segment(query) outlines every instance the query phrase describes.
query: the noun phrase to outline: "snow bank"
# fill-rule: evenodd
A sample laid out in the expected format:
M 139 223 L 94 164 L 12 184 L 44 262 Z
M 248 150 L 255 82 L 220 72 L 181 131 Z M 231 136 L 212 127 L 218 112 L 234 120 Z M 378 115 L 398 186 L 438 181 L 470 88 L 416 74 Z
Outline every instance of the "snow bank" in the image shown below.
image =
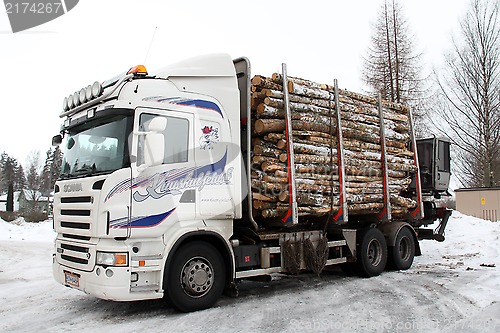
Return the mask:
M 498 262 L 500 246 L 500 223 L 488 221 L 465 215 L 457 211 L 454 211 L 446 228 L 445 235 L 446 239 L 443 243 L 433 242 L 422 242 L 422 246 L 425 248 L 426 252 L 431 252 L 438 251 L 442 253 L 444 259 L 450 259 L 462 257 L 472 259 L 471 263 L 483 263 L 484 260 L 492 260 Z
M 7 222 L 1 219 L 0 220 L 0 241 L 8 240 L 17 241 L 52 242 L 55 238 L 56 235 L 52 228 L 52 220 L 48 220 L 36 223 L 30 222 L 26 222 L 21 216 L 12 222 Z
M 446 229 L 446 240 L 442 243 L 427 241 L 421 242 L 423 255 L 416 260 L 415 269 L 425 272 L 437 269 L 455 273 L 452 278 L 463 280 L 456 289 L 457 293 L 463 294 L 480 307 L 484 307 L 499 302 L 500 280 L 500 223 L 488 221 L 465 215 L 455 210 Z
M 325 272 L 319 279 L 312 274 L 300 276 L 280 275 L 273 282 L 244 281 L 239 286 L 240 298 L 225 297 L 213 308 L 189 314 L 179 314 L 160 301 L 118 302 L 103 301 L 57 284 L 52 277 L 53 230 L 51 220 L 38 223 L 29 223 L 19 219 L 11 223 L 0 220 L 0 311 L 0 332 L 52 332 L 56 331 L 99 332 L 109 331 L 142 332 L 172 331 L 181 332 L 203 331 L 208 332 L 302 332 L 306 331 L 325 332 L 392 332 L 445 333 L 464 332 L 479 333 L 500 332 L 500 260 L 500 224 L 482 220 L 454 212 L 449 222 L 445 242 L 421 241 L 423 255 L 416 258 L 413 267 L 406 271 L 388 271 L 377 277 L 366 279 L 344 276 L 338 269 Z

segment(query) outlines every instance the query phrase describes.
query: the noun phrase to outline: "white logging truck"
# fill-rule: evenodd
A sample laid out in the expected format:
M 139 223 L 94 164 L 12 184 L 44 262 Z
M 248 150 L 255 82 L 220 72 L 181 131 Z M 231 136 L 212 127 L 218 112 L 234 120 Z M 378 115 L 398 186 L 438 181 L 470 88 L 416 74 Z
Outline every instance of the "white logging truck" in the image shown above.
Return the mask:
M 238 281 L 249 278 L 268 278 L 274 273 L 297 274 L 303 272 L 320 273 L 325 266 L 339 265 L 346 271 L 369 277 L 379 275 L 387 268 L 403 270 L 411 267 L 415 255 L 420 255 L 419 239 L 444 240 L 444 229 L 451 212 L 438 204 L 440 196 L 447 194 L 450 172 L 449 141 L 438 138 L 416 141 L 410 108 L 337 88 L 336 80 L 330 85 L 287 76 L 286 69 L 269 77 L 250 75 L 250 64 L 247 58 L 232 60 L 228 55 L 220 54 L 190 59 L 149 74 L 144 66 L 137 66 L 114 78 L 88 86 L 64 99 L 61 132 L 53 138 L 53 145 L 63 144 L 62 172 L 55 186 L 54 206 L 55 252 L 53 256 L 53 273 L 57 282 L 103 299 L 125 301 L 166 298 L 180 311 L 193 311 L 213 306 L 224 292 L 236 295 Z

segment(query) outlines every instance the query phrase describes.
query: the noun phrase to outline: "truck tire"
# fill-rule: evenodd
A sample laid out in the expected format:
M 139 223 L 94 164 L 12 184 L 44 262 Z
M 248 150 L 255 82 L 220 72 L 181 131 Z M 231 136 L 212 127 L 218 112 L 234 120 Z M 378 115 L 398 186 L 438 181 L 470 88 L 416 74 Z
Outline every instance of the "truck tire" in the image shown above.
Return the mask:
M 375 228 L 366 228 L 368 229 L 361 230 L 358 235 L 358 254 L 357 263 L 359 276 L 368 277 L 379 276 L 384 270 L 387 262 L 387 248 L 386 241 L 381 231 Z
M 410 268 L 413 262 L 415 254 L 415 241 L 413 235 L 411 231 L 408 227 L 403 227 L 398 233 L 396 238 L 394 247 L 389 247 L 389 265 L 392 269 L 399 270 L 406 270 Z
M 213 246 L 207 242 L 196 241 L 184 245 L 175 253 L 170 267 L 166 267 L 166 276 L 168 277 L 166 291 L 168 302 L 178 310 L 184 312 L 190 312 L 209 308 L 215 304 L 221 296 L 224 289 L 226 277 L 226 267 L 219 251 Z

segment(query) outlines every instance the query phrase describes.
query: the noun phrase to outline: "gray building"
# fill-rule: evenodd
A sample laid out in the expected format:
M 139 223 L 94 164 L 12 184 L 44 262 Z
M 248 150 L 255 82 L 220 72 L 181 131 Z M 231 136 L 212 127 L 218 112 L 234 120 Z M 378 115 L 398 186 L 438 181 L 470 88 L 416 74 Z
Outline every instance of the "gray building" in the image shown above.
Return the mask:
M 464 214 L 496 222 L 496 221 L 500 220 L 500 187 L 493 187 L 491 188 L 464 188 L 455 190 L 456 196 L 456 207 L 458 211 Z

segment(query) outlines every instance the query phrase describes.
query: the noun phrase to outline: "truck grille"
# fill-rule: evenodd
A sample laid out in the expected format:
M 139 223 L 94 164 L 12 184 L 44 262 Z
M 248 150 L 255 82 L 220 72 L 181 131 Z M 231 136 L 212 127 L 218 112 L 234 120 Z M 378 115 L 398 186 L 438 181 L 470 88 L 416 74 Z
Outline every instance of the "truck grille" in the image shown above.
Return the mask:
M 61 227 L 67 228 L 78 229 L 90 229 L 90 223 L 71 222 L 69 222 L 61 221 Z
M 85 271 L 92 271 L 94 267 L 95 257 L 95 245 L 90 244 L 74 243 L 64 240 L 57 240 L 56 242 L 57 252 L 56 250 L 58 262 L 68 267 Z
M 92 197 L 88 196 L 85 196 L 81 197 L 65 197 L 61 198 L 61 203 L 91 203 L 92 201 Z
M 61 215 L 72 216 L 90 216 L 90 210 L 69 209 L 68 209 L 62 209 L 61 211 Z
M 57 200 L 60 200 L 59 206 L 61 210 L 53 212 L 54 214 L 56 225 L 56 231 L 64 235 L 63 237 L 81 241 L 89 241 L 92 236 L 96 236 L 96 232 L 94 224 L 95 219 L 93 211 L 94 199 L 92 196 L 62 196 Z
M 74 270 L 91 271 L 94 269 L 96 257 L 96 246 L 99 234 L 97 219 L 97 204 L 100 192 L 92 187 L 96 179 L 86 178 L 75 180 L 66 180 L 60 181 L 56 187 L 56 194 L 54 197 L 54 228 L 58 235 L 56 242 L 56 259 L 58 263 Z M 79 186 L 73 186 L 80 191 L 60 191 L 65 185 L 74 183 L 79 182 Z M 101 232 L 105 232 L 105 226 L 103 226 Z M 104 179 L 99 180 L 104 182 Z

